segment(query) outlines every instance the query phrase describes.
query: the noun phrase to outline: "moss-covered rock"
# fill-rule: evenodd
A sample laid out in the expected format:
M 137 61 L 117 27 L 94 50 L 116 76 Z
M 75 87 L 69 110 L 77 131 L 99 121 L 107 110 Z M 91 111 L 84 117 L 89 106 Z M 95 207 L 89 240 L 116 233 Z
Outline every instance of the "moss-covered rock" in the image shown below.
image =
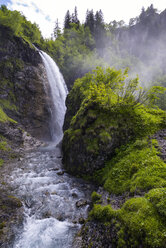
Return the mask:
M 104 248 L 116 247 L 155 248 L 166 248 L 165 199 L 166 175 L 166 165 L 162 158 L 166 151 L 165 136 L 161 139 L 165 130 L 160 131 L 153 137 L 154 133 L 166 126 L 166 116 L 165 112 L 149 105 L 150 101 L 145 105 L 141 104 L 141 89 L 137 91 L 137 80 L 128 83 L 131 87 L 124 85 L 125 75 L 112 69 L 101 72 L 101 69 L 97 69 L 94 74 L 89 74 L 76 82 L 68 97 L 67 104 L 69 111 L 66 115 L 65 132 L 62 146 L 64 154 L 63 157 L 64 166 L 70 173 L 92 179 L 104 188 L 109 194 L 109 201 L 101 194 L 93 192 L 92 197 L 93 207 L 89 215 L 89 219 L 84 225 L 80 233 L 81 237 L 79 247 Z
M 67 111 L 64 125 L 65 131 L 62 145 L 63 153 L 63 162 L 66 169 L 72 174 L 82 176 L 92 176 L 95 171 L 105 167 L 105 162 L 111 159 L 115 154 L 117 149 L 131 141 L 140 138 L 150 135 L 165 125 L 166 116 L 164 111 L 157 109 L 146 107 L 139 103 L 140 99 L 135 99 L 134 95 L 141 94 L 139 91 L 137 93 L 138 81 L 129 81 L 130 89 L 128 93 L 124 86 L 126 74 L 116 70 L 108 68 L 105 72 L 99 68 L 92 74 L 88 74 L 84 77 L 76 81 L 73 88 L 69 94 L 67 102 Z

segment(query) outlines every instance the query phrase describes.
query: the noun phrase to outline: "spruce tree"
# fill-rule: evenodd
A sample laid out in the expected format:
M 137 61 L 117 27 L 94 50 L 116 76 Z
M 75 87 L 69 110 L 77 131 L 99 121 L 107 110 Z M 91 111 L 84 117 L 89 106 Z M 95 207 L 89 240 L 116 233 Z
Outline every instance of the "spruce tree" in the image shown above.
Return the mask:
M 74 12 L 72 15 L 72 23 L 74 23 L 78 25 L 79 27 L 80 22 L 78 18 L 78 14 L 77 7 L 75 7 Z
M 64 29 L 70 29 L 71 27 L 71 25 L 70 25 L 72 21 L 72 20 L 69 10 L 68 10 L 65 16 L 64 27 Z
M 86 13 L 85 27 L 89 27 L 91 34 L 94 35 L 95 29 L 95 19 L 94 15 L 93 10 L 89 11 L 88 9 Z
M 53 35 L 55 39 L 59 37 L 61 34 L 61 30 L 59 26 L 59 23 L 58 18 L 55 23 L 55 27 L 53 33 Z

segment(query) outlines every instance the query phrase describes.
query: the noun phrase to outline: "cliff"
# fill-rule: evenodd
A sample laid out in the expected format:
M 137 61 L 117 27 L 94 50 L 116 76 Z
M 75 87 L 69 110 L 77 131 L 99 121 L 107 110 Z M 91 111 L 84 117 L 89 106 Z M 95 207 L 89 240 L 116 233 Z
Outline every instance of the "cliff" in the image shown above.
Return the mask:
M 35 144 L 37 144 L 36 138 L 42 140 L 49 139 L 50 135 L 48 126 L 50 116 L 48 102 L 44 87 L 48 90 L 46 73 L 39 52 L 29 43 L 23 39 L 13 35 L 13 32 L 8 28 L 0 25 L 0 168 L 1 172 L 0 181 L 0 247 L 6 248 L 10 246 L 10 243 L 17 233 L 16 226 L 21 224 L 23 217 L 23 210 L 21 201 L 12 195 L 11 190 L 5 182 L 5 176 L 7 173 L 7 163 L 10 163 L 14 159 L 16 164 L 20 156 L 23 148 L 31 147 Z
M 48 124 L 49 120 L 49 116 L 48 105 L 44 88 L 44 83 L 47 84 L 47 79 L 44 67 L 40 56 L 38 52 L 26 41 L 19 37 L 13 36 L 11 30 L 4 26 L 0 26 L 0 106 L 8 116 L 16 121 L 23 126 L 23 130 L 24 129 L 37 138 L 43 139 L 49 136 Z

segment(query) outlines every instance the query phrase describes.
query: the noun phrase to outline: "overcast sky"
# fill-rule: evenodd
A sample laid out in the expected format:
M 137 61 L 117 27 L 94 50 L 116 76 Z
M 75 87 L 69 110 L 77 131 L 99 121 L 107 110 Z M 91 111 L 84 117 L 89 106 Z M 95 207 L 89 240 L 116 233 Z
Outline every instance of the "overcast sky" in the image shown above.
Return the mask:
M 96 11 L 101 9 L 103 11 L 104 17 L 105 22 L 108 23 L 114 20 L 124 20 L 128 24 L 129 18 L 135 17 L 139 15 L 143 6 L 146 8 L 152 4 L 160 11 L 166 9 L 166 0 L 0 0 L 0 4 L 6 4 L 9 9 L 13 10 L 17 10 L 23 13 L 27 18 L 29 20 L 38 24 L 42 32 L 43 36 L 48 38 L 50 37 L 54 27 L 57 17 L 62 26 L 63 24 L 65 15 L 68 9 L 69 9 L 71 13 L 74 11 L 74 7 L 77 6 L 79 19 L 81 22 L 85 20 L 85 15 L 87 9 Z

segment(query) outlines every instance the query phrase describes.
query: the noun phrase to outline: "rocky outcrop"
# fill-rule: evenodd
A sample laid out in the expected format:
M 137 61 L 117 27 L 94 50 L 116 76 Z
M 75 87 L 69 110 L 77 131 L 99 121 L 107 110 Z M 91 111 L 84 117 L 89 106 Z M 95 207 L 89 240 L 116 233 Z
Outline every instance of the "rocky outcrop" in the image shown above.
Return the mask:
M 160 156 L 166 163 L 166 129 L 165 129 L 158 131 L 154 136 L 154 138 L 156 138 L 158 142 L 160 150 Z
M 94 74 L 87 74 L 82 78 L 76 81 L 67 98 L 67 110 L 64 125 L 65 130 L 62 144 L 63 156 L 63 163 L 66 170 L 73 175 L 89 177 L 95 177 L 95 173 L 105 167 L 107 162 L 115 156 L 116 150 L 130 142 L 143 137 L 154 134 L 158 130 L 165 127 L 165 112 L 148 108 L 137 102 L 132 100 L 135 96 L 128 98 L 128 96 L 120 97 L 121 92 L 118 93 L 119 89 L 118 87 L 122 88 L 121 81 L 117 81 L 121 77 L 115 78 L 111 75 L 119 75 L 120 72 L 108 68 L 105 73 L 103 69 L 98 68 Z M 113 90 L 111 88 L 113 84 Z
M 47 78 L 44 66 L 43 66 L 41 58 L 38 51 L 36 51 L 34 47 L 24 40 L 22 38 L 13 36 L 10 30 L 6 27 L 0 26 L 0 103 L 4 110 L 7 115 L 15 120 L 22 125 L 24 129 L 34 136 L 38 138 L 43 139 L 49 138 L 50 134 L 48 129 L 50 112 L 49 113 L 48 99 L 47 99 L 44 87 L 48 88 L 47 82 Z
M 5 191 L 0 190 L 0 235 L 0 247 L 2 248 L 6 248 L 10 247 L 11 242 L 12 242 L 16 232 L 16 228 L 20 227 L 21 222 L 22 224 L 23 216 L 23 209 L 21 201 L 17 198 L 11 195 L 10 195 Z
M 12 35 L 12 31 L 8 28 L 0 25 L 0 167 L 1 171 L 0 184 L 0 247 L 5 248 L 10 247 L 10 243 L 14 238 L 23 220 L 23 209 L 21 201 L 14 196 L 9 186 L 6 184 L 4 175 L 8 174 L 7 164 L 14 158 L 17 165 L 17 160 L 24 154 L 24 150 L 28 150 L 39 146 L 43 143 L 37 139 L 46 140 L 50 138 L 49 125 L 49 119 L 50 115 L 49 108 L 49 100 L 45 91 L 49 92 L 49 90 L 46 73 L 39 52 L 30 44 L 21 38 Z

